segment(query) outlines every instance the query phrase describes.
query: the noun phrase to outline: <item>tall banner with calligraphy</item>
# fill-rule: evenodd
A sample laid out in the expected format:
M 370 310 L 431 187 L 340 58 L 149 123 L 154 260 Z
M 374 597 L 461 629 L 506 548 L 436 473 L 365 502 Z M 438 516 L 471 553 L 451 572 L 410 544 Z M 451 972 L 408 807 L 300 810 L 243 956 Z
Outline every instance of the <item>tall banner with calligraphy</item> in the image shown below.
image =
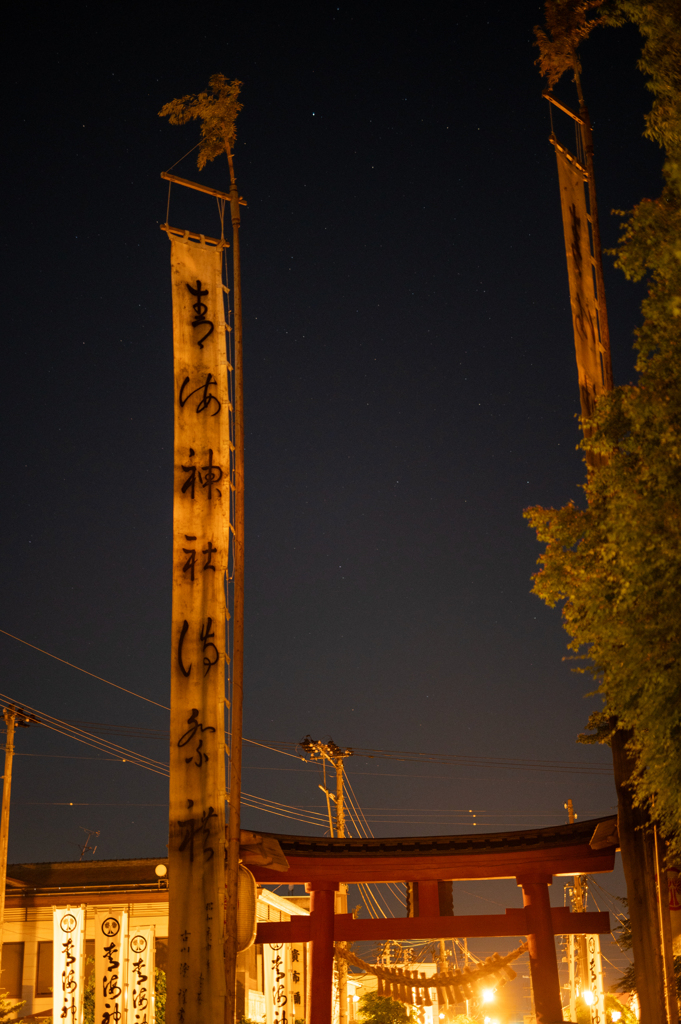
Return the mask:
M 53 1021 L 68 1024 L 82 1024 L 83 1016 L 85 943 L 85 905 L 78 907 L 55 907 L 53 911 Z
M 225 574 L 228 568 L 232 444 L 225 318 L 221 267 L 223 243 L 213 244 L 203 238 L 192 242 L 187 231 L 182 238 L 170 234 L 173 308 L 175 417 L 171 698 L 170 735 L 169 906 L 167 1024 L 222 1024 L 225 1017 L 224 922 L 225 886 L 225 713 L 226 621 Z
M 94 1024 L 125 1024 L 128 940 L 128 915 L 126 910 L 96 911 L 94 928 L 95 994 Z
M 154 1024 L 155 1020 L 155 925 L 140 927 L 131 927 L 129 934 L 128 951 L 128 1017 L 127 1024 Z
M 287 943 L 263 944 L 263 977 L 266 1000 L 271 1008 L 271 1015 L 268 1011 L 268 1024 L 294 1024 L 295 1017 L 290 998 L 290 954 L 291 948 Z
M 582 416 L 590 415 L 593 410 L 596 398 L 608 390 L 606 378 L 607 355 L 601 341 L 595 271 L 584 182 L 584 171 L 571 160 L 566 152 L 556 147 L 570 296 L 575 342 Z
M 588 989 L 591 994 L 591 1001 L 589 1005 L 590 1018 L 591 1024 L 605 1024 L 605 999 L 602 961 L 599 935 L 586 935 L 587 955 Z

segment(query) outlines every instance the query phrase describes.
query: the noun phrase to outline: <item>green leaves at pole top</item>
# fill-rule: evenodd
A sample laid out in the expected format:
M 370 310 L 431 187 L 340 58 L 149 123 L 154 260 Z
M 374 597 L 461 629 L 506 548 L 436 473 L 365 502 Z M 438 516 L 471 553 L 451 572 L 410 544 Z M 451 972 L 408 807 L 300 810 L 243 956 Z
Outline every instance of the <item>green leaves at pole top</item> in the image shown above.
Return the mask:
M 213 160 L 223 152 L 231 152 L 236 140 L 236 119 L 243 105 L 238 99 L 242 85 L 241 81 L 228 79 L 222 74 L 215 74 L 209 79 L 208 90 L 195 95 L 187 95 L 165 104 L 158 115 L 162 117 L 168 117 L 171 124 L 184 125 L 195 119 L 201 119 L 201 140 L 197 162 L 199 169 L 203 169 L 207 163 Z
M 581 71 L 576 53 L 579 45 L 586 38 L 594 28 L 605 23 L 604 18 L 594 14 L 595 9 L 603 6 L 603 0 L 548 0 L 545 4 L 545 28 L 537 26 L 534 31 L 540 55 L 536 62 L 540 67 L 542 75 L 547 78 L 550 90 L 554 87 L 566 71 Z

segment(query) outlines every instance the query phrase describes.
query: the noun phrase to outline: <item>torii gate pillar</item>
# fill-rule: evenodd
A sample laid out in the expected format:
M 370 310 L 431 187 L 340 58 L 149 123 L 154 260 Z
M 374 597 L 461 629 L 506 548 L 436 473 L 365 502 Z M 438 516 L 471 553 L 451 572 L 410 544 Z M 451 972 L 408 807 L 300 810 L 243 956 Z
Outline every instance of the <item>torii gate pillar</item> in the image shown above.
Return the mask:
M 332 1017 L 335 894 L 339 883 L 330 881 L 316 881 L 306 885 L 306 890 L 311 893 L 310 924 L 311 957 L 310 970 L 309 1007 L 310 1021 L 314 1024 L 331 1024 Z
M 527 937 L 535 1009 L 537 1024 L 558 1024 L 563 1021 L 559 977 L 548 887 L 552 880 L 552 876 L 544 874 L 518 876 L 517 881 L 523 892 L 523 902 L 528 919 L 527 926 L 528 930 Z

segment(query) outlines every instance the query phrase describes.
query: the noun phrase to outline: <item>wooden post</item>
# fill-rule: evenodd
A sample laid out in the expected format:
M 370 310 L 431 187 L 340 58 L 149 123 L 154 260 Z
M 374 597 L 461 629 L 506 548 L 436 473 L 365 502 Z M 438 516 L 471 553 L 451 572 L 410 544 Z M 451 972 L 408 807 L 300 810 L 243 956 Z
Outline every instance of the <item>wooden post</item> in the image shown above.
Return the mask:
M 311 1024 L 331 1024 L 332 1015 L 334 941 L 334 917 L 335 895 L 339 883 L 319 881 L 305 886 L 311 894 L 310 931 L 311 956 L 310 962 L 309 1009 Z
M 636 763 L 625 748 L 632 733 L 616 728 L 611 737 L 611 745 L 616 789 L 618 797 L 618 827 L 623 868 L 626 880 L 637 991 L 639 996 L 642 1024 L 659 1024 L 666 1019 L 666 1006 L 663 970 L 657 912 L 657 897 L 655 881 L 655 853 L 648 814 L 641 808 L 633 806 L 631 790 L 628 784 Z
M 4 934 L 5 897 L 7 867 L 10 806 L 14 744 L 14 737 L 16 718 L 16 710 L 11 706 L 4 709 L 3 716 L 5 720 L 7 729 L 6 737 L 2 801 L 2 809 L 0 819 L 0 973 L 2 968 L 2 949 Z
M 427 917 L 439 917 L 440 911 L 439 884 L 437 880 L 423 880 L 418 882 L 418 916 Z
M 661 948 L 668 1024 L 679 1024 L 679 1004 L 674 966 L 673 942 L 671 930 L 670 907 L 668 883 L 665 863 L 666 845 L 657 832 L 655 827 L 654 832 L 659 923 L 661 940 Z
M 233 234 L 232 241 L 234 306 L 235 464 L 233 591 L 233 639 L 232 662 L 230 769 L 229 778 L 229 812 L 226 884 L 225 970 L 226 974 L 226 1024 L 234 1024 L 236 1012 L 237 904 L 240 832 L 243 690 L 244 570 L 244 435 L 242 313 L 239 230 L 240 226 L 239 199 L 231 150 L 226 146 L 231 182 L 230 205 Z
M 527 936 L 531 975 L 537 1024 L 557 1024 L 562 1021 L 562 1012 L 560 986 L 548 886 L 552 880 L 551 875 L 537 875 L 518 876 L 517 881 L 523 892 L 523 902 L 528 920 L 528 932 Z

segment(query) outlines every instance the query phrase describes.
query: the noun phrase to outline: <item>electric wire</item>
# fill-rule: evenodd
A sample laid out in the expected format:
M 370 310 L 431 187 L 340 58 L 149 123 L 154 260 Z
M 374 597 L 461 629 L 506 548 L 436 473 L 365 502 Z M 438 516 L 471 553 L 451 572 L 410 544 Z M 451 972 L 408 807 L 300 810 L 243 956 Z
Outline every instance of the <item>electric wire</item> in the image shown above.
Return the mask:
M 376 758 L 411 762 L 487 768 L 585 774 L 612 774 L 612 768 L 596 762 L 583 762 L 551 761 L 531 759 L 485 757 L 478 755 L 439 755 L 422 752 L 396 751 L 384 750 L 377 748 L 354 748 L 353 753 L 357 756 L 372 759 Z M 0 628 L 0 633 L 18 641 L 18 642 L 95 679 L 165 710 L 170 710 L 167 706 L 82 668 Z M 292 754 L 281 747 L 298 747 L 297 743 L 281 742 L 276 746 L 270 746 L 243 739 L 257 746 L 262 746 L 275 752 L 305 760 L 300 755 Z
M 171 710 L 166 706 L 161 704 L 136 692 L 114 683 L 96 674 L 82 668 L 28 642 L 0 628 L 0 633 L 5 635 L 62 663 L 109 685 L 165 710 Z

